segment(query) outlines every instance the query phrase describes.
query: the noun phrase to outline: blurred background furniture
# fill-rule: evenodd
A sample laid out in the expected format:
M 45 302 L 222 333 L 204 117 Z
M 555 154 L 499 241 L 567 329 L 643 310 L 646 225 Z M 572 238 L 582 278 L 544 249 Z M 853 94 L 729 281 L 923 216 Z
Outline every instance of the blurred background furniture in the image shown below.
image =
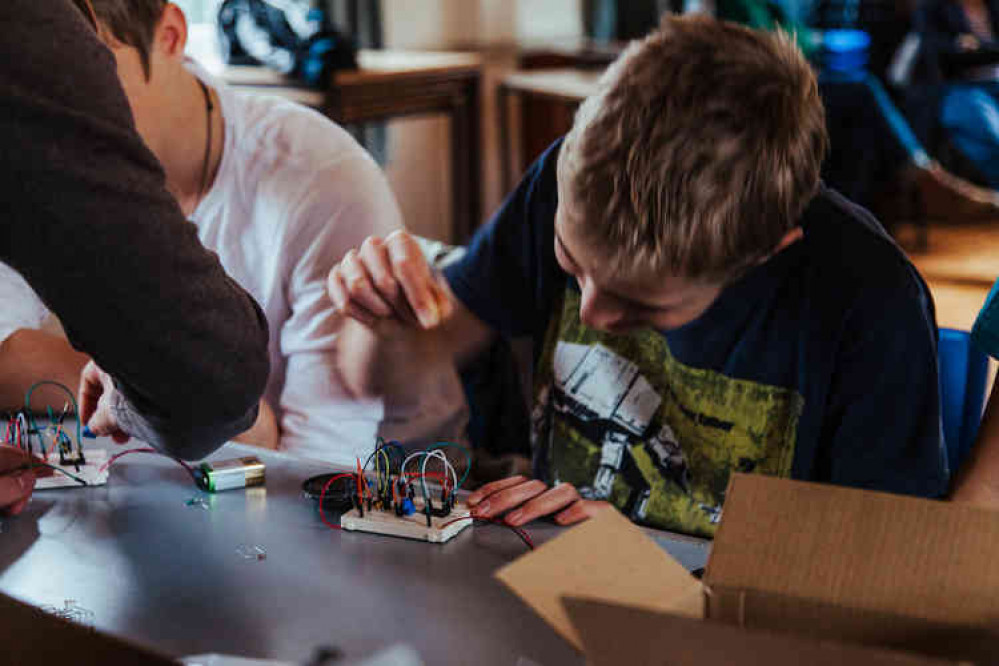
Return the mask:
M 458 242 L 466 241 L 482 218 L 481 193 L 480 68 L 480 61 L 477 55 L 466 53 L 423 52 L 363 50 L 358 54 L 359 70 L 337 72 L 329 89 L 324 92 L 298 86 L 281 75 L 262 67 L 231 67 L 216 61 L 205 65 L 211 71 L 236 88 L 247 92 L 278 95 L 320 110 L 338 123 L 350 127 L 415 115 L 445 114 L 450 120 L 452 219 L 451 238 Z
M 531 163 L 556 139 L 564 134 L 571 128 L 575 111 L 579 104 L 595 90 L 601 71 L 561 68 L 513 72 L 502 79 L 497 89 L 502 184 L 504 191 L 510 191 Z M 514 139 L 511 135 L 511 97 L 516 97 L 520 104 L 520 125 L 523 132 L 519 142 L 521 156 L 517 164 L 513 164 Z

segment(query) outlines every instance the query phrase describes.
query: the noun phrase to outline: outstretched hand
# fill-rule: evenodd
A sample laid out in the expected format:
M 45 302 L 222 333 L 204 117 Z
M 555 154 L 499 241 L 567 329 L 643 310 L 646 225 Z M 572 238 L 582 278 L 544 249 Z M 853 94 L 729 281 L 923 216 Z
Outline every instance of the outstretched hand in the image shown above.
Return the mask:
M 503 522 L 513 526 L 521 526 L 538 518 L 554 514 L 554 521 L 562 526 L 580 522 L 593 516 L 599 511 L 611 506 L 606 502 L 582 499 L 574 485 L 563 483 L 551 488 L 542 481 L 529 479 L 524 476 L 515 476 L 486 484 L 471 494 L 466 501 L 473 517 L 494 519 L 502 515 Z
M 358 250 L 351 249 L 328 275 L 327 287 L 330 298 L 336 310 L 372 329 L 377 329 L 387 323 L 417 325 L 425 330 L 437 327 L 451 315 L 453 308 L 447 288 L 430 267 L 415 239 L 406 231 L 396 231 L 385 238 L 373 237 L 366 239 Z
M 116 443 L 123 444 L 131 437 L 120 428 L 112 409 L 113 399 L 117 390 L 111 377 L 91 359 L 84 368 L 81 374 L 79 393 L 80 420 L 97 436 L 110 436 Z

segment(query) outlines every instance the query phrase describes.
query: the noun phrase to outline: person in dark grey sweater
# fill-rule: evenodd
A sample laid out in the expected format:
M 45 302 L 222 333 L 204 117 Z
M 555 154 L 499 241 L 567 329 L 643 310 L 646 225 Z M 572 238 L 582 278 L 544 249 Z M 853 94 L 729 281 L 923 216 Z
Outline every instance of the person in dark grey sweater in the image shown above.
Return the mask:
M 0 149 L 0 259 L 19 271 L 63 324 L 72 346 L 92 356 L 81 386 L 81 417 L 97 432 L 123 438 L 132 435 L 175 457 L 199 459 L 253 424 L 269 370 L 266 319 L 252 298 L 226 275 L 216 256 L 202 247 L 195 232 L 165 188 L 163 170 L 136 131 L 128 103 L 116 76 L 115 59 L 99 40 L 82 0 L 3 0 L 0 9 Z M 34 482 L 26 474 L 0 475 L 0 510 L 20 509 Z

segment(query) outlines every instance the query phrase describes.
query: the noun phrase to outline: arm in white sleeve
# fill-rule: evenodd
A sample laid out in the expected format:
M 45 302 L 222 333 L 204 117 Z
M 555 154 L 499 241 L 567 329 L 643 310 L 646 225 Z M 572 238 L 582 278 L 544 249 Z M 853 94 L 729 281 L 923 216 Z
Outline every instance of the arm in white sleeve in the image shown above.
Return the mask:
M 302 196 L 296 215 L 297 240 L 285 250 L 297 258 L 288 282 L 290 315 L 280 330 L 280 350 L 286 361 L 286 375 L 280 402 L 282 449 L 343 464 L 353 464 L 356 457 L 370 453 L 381 421 L 393 417 L 391 406 L 379 399 L 353 395 L 341 380 L 337 362 L 338 354 L 350 352 L 340 347 L 338 334 L 344 322 L 334 313 L 326 292 L 326 280 L 330 270 L 350 248 L 357 248 L 370 235 L 384 236 L 402 227 L 401 213 L 382 173 L 365 154 L 355 159 L 342 160 L 319 173 Z M 418 392 L 423 396 L 421 410 L 411 410 L 433 419 L 442 413 L 464 408 L 459 381 L 452 368 L 451 393 L 432 390 Z

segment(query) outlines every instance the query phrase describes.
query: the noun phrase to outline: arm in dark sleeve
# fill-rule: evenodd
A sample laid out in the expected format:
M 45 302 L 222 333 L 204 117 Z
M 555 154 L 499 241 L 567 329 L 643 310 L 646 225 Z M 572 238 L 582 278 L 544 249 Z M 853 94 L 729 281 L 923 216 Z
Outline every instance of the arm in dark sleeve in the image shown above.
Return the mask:
M 561 144 L 559 139 L 532 165 L 514 192 L 510 194 L 490 222 L 477 232 L 464 256 L 445 270 L 445 275 L 454 294 L 472 313 L 492 328 L 508 338 L 538 333 L 537 329 L 546 325 L 553 299 L 564 283 L 564 275 L 556 263 L 554 252 L 554 221 L 557 204 L 556 162 Z
M 828 466 L 828 481 L 836 484 L 929 497 L 942 497 L 947 493 L 949 478 L 941 430 L 937 353 L 937 334 L 932 303 L 926 289 L 917 276 L 912 275 L 909 284 L 891 288 L 884 285 L 872 285 L 846 321 L 844 339 L 837 358 L 822 438 L 823 456 Z
M 205 250 L 164 185 L 164 172 L 137 133 L 110 54 L 70 0 L 6 0 L 0 4 L 0 28 L 13 37 L 0 42 L 0 172 L 3 215 L 0 219 L 0 258 L 18 270 L 63 323 L 72 345 L 92 356 L 116 381 L 115 411 L 122 429 L 176 456 L 199 458 L 252 424 L 268 373 L 266 321 L 255 301 L 226 275 L 215 255 Z

